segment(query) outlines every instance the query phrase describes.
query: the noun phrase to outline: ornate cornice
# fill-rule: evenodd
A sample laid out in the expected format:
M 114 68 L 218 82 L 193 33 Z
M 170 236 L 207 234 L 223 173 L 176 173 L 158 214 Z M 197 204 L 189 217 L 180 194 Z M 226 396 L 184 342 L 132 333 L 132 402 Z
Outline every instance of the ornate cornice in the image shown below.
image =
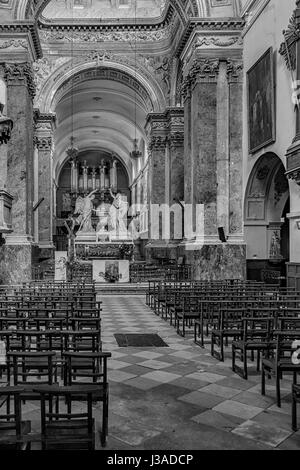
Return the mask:
M 175 52 L 175 56 L 180 57 L 190 38 L 192 34 L 195 29 L 200 32 L 204 32 L 208 33 L 217 32 L 228 35 L 229 32 L 233 32 L 237 33 L 242 31 L 245 23 L 243 19 L 221 19 L 196 19 L 194 18 L 189 20 L 181 37 L 181 39 L 177 47 Z M 217 47 L 222 46 L 222 40 L 216 38 L 215 41 L 219 42 L 219 46 L 215 45 Z M 230 41 L 233 42 L 233 36 Z M 212 38 L 211 41 L 214 41 Z
M 6 38 L 0 49 L 4 49 L 12 46 L 15 47 L 23 47 L 29 50 L 29 45 L 25 44 L 24 40 L 18 38 L 18 36 L 25 34 L 29 36 L 32 42 L 34 50 L 35 57 L 38 59 L 43 56 L 42 50 L 40 42 L 38 29 L 36 23 L 32 22 L 23 22 L 8 23 L 4 23 L 0 24 L 0 36 L 5 36 Z M 11 36 L 13 38 L 7 38 L 7 36 Z
M 15 85 L 19 85 L 25 83 L 28 89 L 28 92 L 33 100 L 36 92 L 34 78 L 32 69 L 31 64 L 27 63 L 19 63 L 17 64 L 5 64 L 5 78 L 8 86 Z
M 56 115 L 52 113 L 40 113 L 39 109 L 34 109 L 34 117 L 35 127 L 37 131 L 51 131 L 51 132 L 55 129 L 56 123 Z
M 42 28 L 40 31 L 41 40 L 46 43 L 51 42 L 61 43 L 64 42 L 83 43 L 87 41 L 96 42 L 116 42 L 150 42 L 166 40 L 172 37 L 172 32 L 174 29 L 174 21 L 159 27 L 147 26 L 120 27 L 120 25 L 116 25 L 115 27 L 99 25 L 88 26 L 78 25 L 74 27 L 66 26 L 57 26 L 49 28 Z

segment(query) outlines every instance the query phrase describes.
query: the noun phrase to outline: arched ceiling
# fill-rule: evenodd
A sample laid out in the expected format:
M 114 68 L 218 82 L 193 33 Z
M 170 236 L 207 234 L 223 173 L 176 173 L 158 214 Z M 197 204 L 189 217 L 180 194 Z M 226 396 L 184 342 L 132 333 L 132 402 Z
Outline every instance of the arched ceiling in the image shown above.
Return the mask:
M 166 6 L 166 0 L 51 0 L 42 12 L 42 16 L 48 20 L 63 19 L 93 19 L 97 18 L 101 19 L 114 18 L 112 19 L 135 18 L 158 18 L 162 15 Z
M 133 149 L 133 141 L 136 137 L 139 142 L 145 138 L 144 129 L 147 113 L 144 102 L 133 90 L 124 84 L 107 80 L 96 79 L 88 81 L 84 81 L 76 85 L 62 96 L 55 109 L 57 117 L 57 128 L 55 132 L 54 172 L 57 179 L 60 170 L 66 159 L 66 151 L 70 143 L 71 135 L 75 137 L 75 145 L 79 151 L 90 150 L 103 150 L 116 153 L 125 166 L 129 175 L 132 175 L 132 162 L 129 154 Z
M 58 10 L 64 15 L 69 15 L 68 10 L 68 4 L 73 2 L 78 7 L 80 7 L 82 2 L 93 2 L 90 7 L 84 5 L 84 9 L 80 8 L 76 8 L 78 14 L 83 20 L 90 17 L 91 11 L 95 12 L 97 18 L 110 18 L 123 19 L 128 21 L 135 18 L 135 7 L 133 7 L 135 1 L 137 6 L 137 17 L 147 19 L 162 17 L 166 15 L 171 6 L 181 18 L 186 20 L 190 17 L 215 17 L 238 16 L 246 0 L 128 0 L 127 1 L 131 6 L 122 5 L 120 9 L 120 3 L 126 0 L 8 0 L 10 6 L 14 11 L 14 18 L 19 20 L 27 18 L 51 15 L 51 11 L 57 2 Z M 105 6 L 102 14 L 98 15 L 98 7 L 102 2 Z M 55 17 L 58 17 L 58 13 L 54 12 Z M 62 4 L 66 4 L 65 8 Z M 151 2 L 151 9 L 149 6 Z

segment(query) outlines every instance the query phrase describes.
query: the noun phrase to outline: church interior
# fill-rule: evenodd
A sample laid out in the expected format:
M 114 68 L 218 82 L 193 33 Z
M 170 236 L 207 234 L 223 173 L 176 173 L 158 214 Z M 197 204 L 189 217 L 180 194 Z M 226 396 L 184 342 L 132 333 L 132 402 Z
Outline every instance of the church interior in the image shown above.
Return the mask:
M 0 0 L 0 448 L 16 451 L 65 449 L 134 451 L 151 450 L 300 450 L 300 0 L 67 0 Z

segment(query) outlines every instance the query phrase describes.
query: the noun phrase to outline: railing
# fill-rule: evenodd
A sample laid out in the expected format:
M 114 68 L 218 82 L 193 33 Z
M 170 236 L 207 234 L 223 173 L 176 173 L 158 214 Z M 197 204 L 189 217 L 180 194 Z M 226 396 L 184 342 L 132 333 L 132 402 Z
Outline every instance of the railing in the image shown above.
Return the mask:
M 188 281 L 192 279 L 192 267 L 189 265 L 158 265 L 142 263 L 130 264 L 130 282 L 145 282 L 151 280 L 156 280 L 181 281 Z

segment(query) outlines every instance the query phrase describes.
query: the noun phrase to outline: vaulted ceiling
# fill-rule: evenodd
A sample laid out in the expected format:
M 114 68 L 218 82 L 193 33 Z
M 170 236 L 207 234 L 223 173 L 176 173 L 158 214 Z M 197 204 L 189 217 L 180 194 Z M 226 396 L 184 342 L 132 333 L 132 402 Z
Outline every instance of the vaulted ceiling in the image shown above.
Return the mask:
M 89 18 L 97 19 L 102 18 L 102 22 L 107 18 L 119 20 L 126 22 L 130 21 L 134 21 L 135 17 L 149 21 L 152 17 L 157 22 L 158 17 L 162 18 L 167 15 L 170 7 L 176 11 L 181 18 L 186 20 L 191 17 L 226 17 L 239 16 L 242 7 L 249 0 L 0 0 L 1 19 L 6 20 L 13 19 L 40 18 L 43 16 L 55 18 L 70 18 L 70 8 L 74 12 L 71 14 L 78 18 L 86 19 Z
M 101 19 L 112 18 L 117 19 L 146 18 L 154 18 L 159 17 L 162 15 L 166 5 L 166 0 L 51 0 L 42 12 L 42 16 L 47 19 L 94 19 L 96 18 Z

